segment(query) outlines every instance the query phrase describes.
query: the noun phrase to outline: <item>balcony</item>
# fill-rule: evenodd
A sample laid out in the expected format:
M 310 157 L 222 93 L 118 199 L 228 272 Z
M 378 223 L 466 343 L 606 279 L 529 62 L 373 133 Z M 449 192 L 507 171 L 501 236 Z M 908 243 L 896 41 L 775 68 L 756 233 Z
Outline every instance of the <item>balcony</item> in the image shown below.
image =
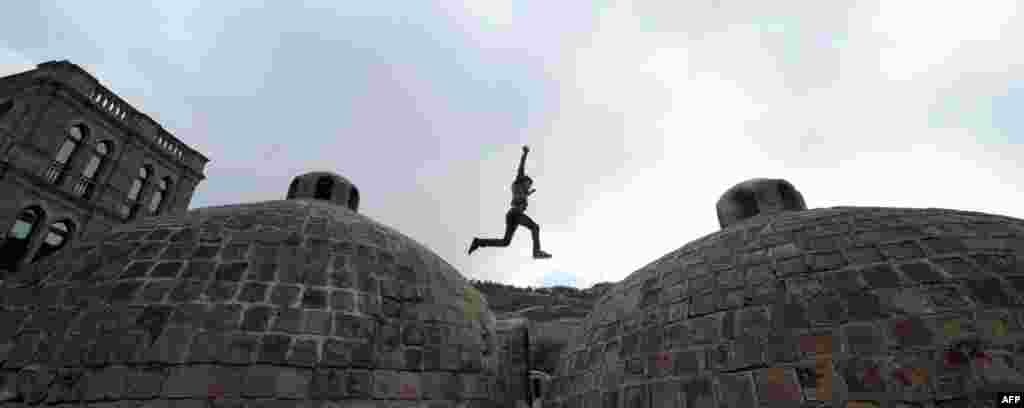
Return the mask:
M 105 90 L 96 89 L 91 96 L 92 101 L 101 109 L 109 113 L 116 118 L 120 120 L 126 120 L 129 116 L 130 111 L 126 103 Z

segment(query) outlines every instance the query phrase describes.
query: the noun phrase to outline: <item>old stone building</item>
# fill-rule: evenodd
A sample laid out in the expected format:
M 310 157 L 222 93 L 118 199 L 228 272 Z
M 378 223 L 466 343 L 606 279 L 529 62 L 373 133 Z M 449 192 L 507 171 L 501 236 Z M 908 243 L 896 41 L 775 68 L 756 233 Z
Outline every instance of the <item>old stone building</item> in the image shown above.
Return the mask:
M 786 181 L 755 179 L 730 189 L 716 205 L 722 230 L 687 244 L 629 275 L 597 303 L 563 357 L 545 406 L 562 408 L 787 407 L 995 407 L 990 390 L 1024 390 L 1024 308 L 1024 220 L 955 210 L 851 207 L 806 210 L 802 195 Z
M 53 254 L 80 236 L 108 231 L 111 227 L 143 217 L 184 212 L 187 208 L 195 188 L 204 178 L 203 172 L 208 159 L 174 137 L 148 116 L 138 111 L 100 84 L 98 80 L 76 65 L 64 60 L 41 63 L 33 70 L 0 78 L 0 232 L 0 275 Z

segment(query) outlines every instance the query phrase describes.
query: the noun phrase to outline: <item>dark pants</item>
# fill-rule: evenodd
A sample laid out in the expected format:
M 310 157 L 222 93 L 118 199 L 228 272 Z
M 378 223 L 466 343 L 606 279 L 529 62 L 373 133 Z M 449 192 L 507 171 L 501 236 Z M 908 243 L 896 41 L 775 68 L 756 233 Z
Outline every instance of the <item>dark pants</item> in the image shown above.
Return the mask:
M 540 252 L 539 225 L 534 222 L 523 210 L 512 208 L 506 214 L 505 220 L 506 226 L 504 237 L 500 239 L 478 239 L 478 247 L 506 247 L 510 244 L 517 227 L 521 225 L 525 227 L 531 231 L 533 243 L 533 252 Z

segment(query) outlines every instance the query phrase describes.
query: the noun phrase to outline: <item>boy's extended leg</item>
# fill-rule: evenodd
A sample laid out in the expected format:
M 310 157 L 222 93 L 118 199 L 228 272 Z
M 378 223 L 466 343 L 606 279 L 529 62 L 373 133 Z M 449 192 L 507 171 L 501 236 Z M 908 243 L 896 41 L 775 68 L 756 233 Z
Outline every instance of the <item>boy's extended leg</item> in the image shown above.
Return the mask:
M 506 228 L 503 238 L 497 239 L 492 239 L 474 238 L 469 249 L 468 253 L 471 254 L 477 249 L 481 247 L 506 247 L 510 244 L 516 229 L 519 225 L 512 211 L 506 214 Z

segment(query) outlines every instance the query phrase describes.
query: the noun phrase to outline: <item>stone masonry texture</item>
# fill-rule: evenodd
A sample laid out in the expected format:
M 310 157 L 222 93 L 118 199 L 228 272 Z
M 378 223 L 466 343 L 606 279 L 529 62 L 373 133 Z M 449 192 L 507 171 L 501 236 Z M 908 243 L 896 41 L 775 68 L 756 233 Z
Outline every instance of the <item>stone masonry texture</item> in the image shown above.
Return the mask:
M 688 244 L 632 274 L 599 300 L 574 340 L 569 343 L 544 406 L 568 408 L 927 407 L 983 407 L 992 402 L 987 390 L 1024 390 L 1024 308 L 1024 221 L 1007 217 L 939 209 L 860 208 L 845 207 L 791 212 L 748 218 Z
M 502 396 L 496 386 L 499 368 L 493 317 L 481 295 L 447 263 L 416 242 L 341 205 L 300 197 L 290 200 L 198 209 L 183 215 L 149 218 L 115 228 L 110 234 L 79 242 L 60 255 L 7 277 L 0 287 L 0 406 L 177 407 L 496 407 Z
M 184 214 L 143 219 L 77 242 L 61 253 L 0 279 L 0 407 L 211 407 L 458 408 L 519 406 L 525 396 L 531 322 L 496 321 L 485 300 L 450 264 L 406 236 L 357 213 L 359 191 L 341 176 L 328 185 L 312 173 L 296 178 L 286 200 L 197 209 Z M 1024 390 L 1024 220 L 955 210 L 849 207 L 758 212 L 762 202 L 742 209 L 722 230 L 692 242 L 631 274 L 602 297 L 572 336 L 551 382 L 542 386 L 544 406 L 553 408 L 988 407 L 988 390 Z

